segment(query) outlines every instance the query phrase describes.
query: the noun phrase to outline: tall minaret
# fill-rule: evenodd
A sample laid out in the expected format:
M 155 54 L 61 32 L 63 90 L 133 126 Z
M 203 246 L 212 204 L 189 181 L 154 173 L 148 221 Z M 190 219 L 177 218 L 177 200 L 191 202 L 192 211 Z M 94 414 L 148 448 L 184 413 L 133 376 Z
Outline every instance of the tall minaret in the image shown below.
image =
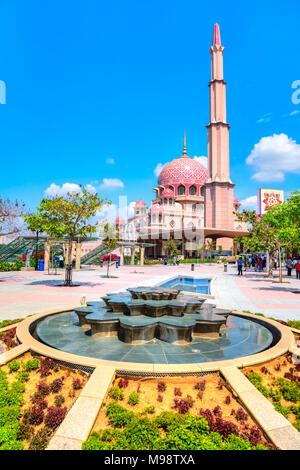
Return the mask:
M 208 135 L 208 180 L 206 184 L 205 199 L 205 226 L 218 228 L 233 229 L 233 185 L 230 179 L 229 154 L 229 125 L 226 118 L 226 83 L 223 76 L 223 56 L 224 48 L 221 44 L 220 30 L 218 24 L 214 24 L 213 44 L 210 49 L 211 59 L 211 80 L 209 84 L 210 92 L 210 122 L 207 127 Z

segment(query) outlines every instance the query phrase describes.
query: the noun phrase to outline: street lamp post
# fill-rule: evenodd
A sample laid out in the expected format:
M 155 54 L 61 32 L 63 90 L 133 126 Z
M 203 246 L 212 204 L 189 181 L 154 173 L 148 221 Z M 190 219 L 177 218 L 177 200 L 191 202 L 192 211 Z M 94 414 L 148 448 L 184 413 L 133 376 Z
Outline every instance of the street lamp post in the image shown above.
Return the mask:
M 41 231 L 37 230 L 36 233 L 36 247 L 35 262 L 35 271 L 39 270 L 38 269 L 38 244 L 39 232 Z

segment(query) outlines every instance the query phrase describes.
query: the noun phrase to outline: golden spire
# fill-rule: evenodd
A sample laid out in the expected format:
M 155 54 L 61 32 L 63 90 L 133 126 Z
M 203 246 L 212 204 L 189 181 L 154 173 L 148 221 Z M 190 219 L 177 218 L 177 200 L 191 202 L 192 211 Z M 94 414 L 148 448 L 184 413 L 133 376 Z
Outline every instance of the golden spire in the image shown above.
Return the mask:
M 184 130 L 184 141 L 183 152 L 183 156 L 187 155 L 186 146 L 186 133 Z

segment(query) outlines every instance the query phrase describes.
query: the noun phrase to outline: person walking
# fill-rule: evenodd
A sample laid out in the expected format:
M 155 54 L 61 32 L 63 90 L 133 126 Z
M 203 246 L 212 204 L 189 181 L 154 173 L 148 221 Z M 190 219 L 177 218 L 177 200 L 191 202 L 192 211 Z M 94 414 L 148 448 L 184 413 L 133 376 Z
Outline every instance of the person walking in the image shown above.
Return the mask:
M 59 257 L 59 267 L 62 268 L 64 267 L 64 259 L 62 255 L 62 253 Z
M 295 266 L 296 270 L 296 277 L 299 281 L 300 279 L 300 259 L 298 259 Z
M 293 259 L 289 258 L 286 263 L 287 271 L 287 276 L 289 276 L 290 277 L 292 272 L 293 264 L 292 260 Z
M 243 271 L 243 259 L 241 256 L 238 260 L 237 264 L 238 266 L 237 265 L 238 269 L 238 275 L 242 275 L 241 276 L 243 275 L 242 269 Z

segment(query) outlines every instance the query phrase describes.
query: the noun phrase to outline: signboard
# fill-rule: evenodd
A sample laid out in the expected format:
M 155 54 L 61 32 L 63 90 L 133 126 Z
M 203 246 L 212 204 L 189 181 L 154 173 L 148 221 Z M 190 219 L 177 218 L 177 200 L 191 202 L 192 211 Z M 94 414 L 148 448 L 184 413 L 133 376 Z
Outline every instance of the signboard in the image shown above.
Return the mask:
M 284 191 L 282 190 L 270 189 L 265 189 L 260 188 L 258 189 L 257 206 L 257 212 L 260 216 L 266 213 L 270 207 L 274 205 L 283 203 L 284 199 Z

